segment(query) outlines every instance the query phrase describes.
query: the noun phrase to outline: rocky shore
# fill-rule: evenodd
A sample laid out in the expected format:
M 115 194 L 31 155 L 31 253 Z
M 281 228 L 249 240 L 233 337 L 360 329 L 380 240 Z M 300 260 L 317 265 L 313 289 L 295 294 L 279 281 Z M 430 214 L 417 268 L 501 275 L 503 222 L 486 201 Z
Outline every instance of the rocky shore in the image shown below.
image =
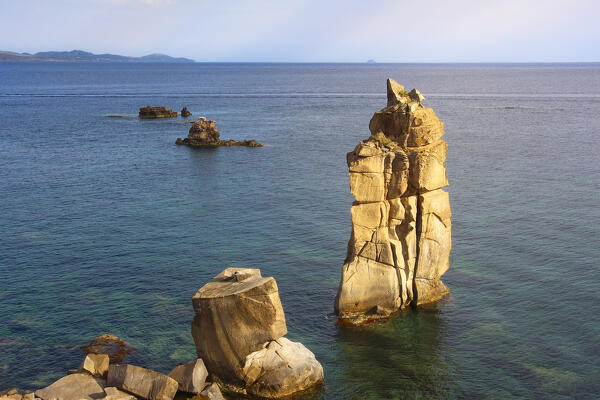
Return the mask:
M 358 324 L 385 317 L 410 305 L 417 306 L 438 300 L 450 292 L 440 279 L 449 266 L 449 257 L 451 246 L 451 214 L 448 193 L 441 189 L 448 184 L 445 164 L 447 145 L 441 138 L 444 133 L 443 123 L 438 119 L 433 110 L 422 105 L 424 98 L 417 89 L 406 92 L 403 87 L 392 79 L 387 80 L 387 106 L 373 115 L 369 125 L 371 136 L 346 155 L 350 178 L 350 189 L 356 200 L 351 207 L 352 229 L 338 293 L 335 302 L 335 310 L 342 323 Z
M 324 380 L 323 369 L 312 352 L 300 343 L 291 341 L 284 337 L 287 328 L 276 282 L 273 277 L 262 277 L 260 269 L 228 268 L 199 289 L 192 299 L 195 314 L 191 331 L 199 358 L 176 366 L 167 375 L 124 362 L 136 349 L 120 338 L 105 333 L 81 348 L 86 355 L 78 368 L 68 371 L 67 375 L 44 388 L 34 391 L 13 389 L 0 391 L 0 400 L 136 400 L 172 400 L 178 392 L 187 393 L 197 400 L 225 400 L 222 391 L 234 394 L 236 398 L 247 396 L 272 399 L 282 398 L 319 386 Z
M 212 120 L 208 120 L 204 117 L 201 117 L 192 125 L 186 138 L 177 138 L 175 143 L 178 145 L 186 145 L 196 147 L 207 147 L 230 146 L 262 147 L 262 145 L 255 140 L 251 140 L 237 141 L 232 139 L 226 140 L 220 139 L 220 133 L 216 126 L 216 122 Z

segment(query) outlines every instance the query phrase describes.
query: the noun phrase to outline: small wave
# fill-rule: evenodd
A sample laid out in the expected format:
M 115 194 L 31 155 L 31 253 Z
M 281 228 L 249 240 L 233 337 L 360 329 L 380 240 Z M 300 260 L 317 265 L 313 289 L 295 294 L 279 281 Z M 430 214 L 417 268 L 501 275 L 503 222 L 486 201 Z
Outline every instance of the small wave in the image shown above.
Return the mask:
M 543 108 L 528 106 L 473 106 L 472 109 L 494 109 L 515 110 L 528 110 L 543 109 Z

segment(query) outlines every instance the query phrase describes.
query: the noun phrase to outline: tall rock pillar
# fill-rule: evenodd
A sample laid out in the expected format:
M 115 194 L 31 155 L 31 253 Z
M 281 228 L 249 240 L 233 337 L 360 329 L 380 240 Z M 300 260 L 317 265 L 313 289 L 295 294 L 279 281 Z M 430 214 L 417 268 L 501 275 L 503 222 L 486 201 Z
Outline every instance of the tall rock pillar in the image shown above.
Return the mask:
M 451 215 L 448 193 L 440 188 L 448 185 L 445 162 L 447 145 L 441 138 L 444 133 L 443 123 L 438 119 L 433 110 L 422 105 L 424 98 L 417 89 L 408 92 L 392 79 L 387 79 L 387 106 L 373 115 L 369 127 L 372 135 L 347 155 L 350 179 L 350 189 L 355 198 L 351 208 L 352 230 L 338 294 L 335 301 L 337 315 L 352 323 L 358 323 L 370 319 L 384 317 L 401 308 L 436 301 L 450 292 L 440 279 L 448 268 L 451 243 Z

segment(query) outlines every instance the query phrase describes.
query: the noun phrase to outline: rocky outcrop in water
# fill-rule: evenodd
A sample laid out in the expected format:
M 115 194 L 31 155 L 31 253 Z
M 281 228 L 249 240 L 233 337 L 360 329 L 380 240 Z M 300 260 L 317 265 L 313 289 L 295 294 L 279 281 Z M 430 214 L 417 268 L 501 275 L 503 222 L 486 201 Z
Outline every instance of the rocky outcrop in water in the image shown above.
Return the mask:
M 139 109 L 139 118 L 149 119 L 154 118 L 173 118 L 178 116 L 177 112 L 173 111 L 167 107 L 161 106 L 163 107 L 153 107 L 148 105 Z
M 200 289 L 192 299 L 195 315 L 192 325 L 192 335 L 194 339 L 198 356 L 202 358 L 209 372 L 217 376 L 230 390 L 270 398 L 280 398 L 315 386 L 323 382 L 323 369 L 312 353 L 300 343 L 292 342 L 283 337 L 287 332 L 285 317 L 279 296 L 277 284 L 272 277 L 262 277 L 259 269 L 228 268 Z
M 118 363 L 124 361 L 128 355 L 136 350 L 135 347 L 116 336 L 108 334 L 104 334 L 95 338 L 87 345 L 80 347 L 86 355 L 91 354 L 105 354 L 109 356 L 110 363 Z
M 206 119 L 205 117 L 201 117 L 193 124 L 189 131 L 188 137 L 183 139 L 179 138 L 176 140 L 176 144 L 181 145 L 185 145 L 199 147 L 235 146 L 262 147 L 262 145 L 255 140 L 238 141 L 230 139 L 228 140 L 224 140 L 220 139 L 220 133 L 217 129 L 215 121 Z
M 373 115 L 369 125 L 371 137 L 359 144 L 347 156 L 350 179 L 350 189 L 356 200 L 351 207 L 352 231 L 335 306 L 336 312 L 343 322 L 357 323 L 388 316 L 393 312 L 411 305 L 418 305 L 438 300 L 449 292 L 440 278 L 448 268 L 451 243 L 451 216 L 448 193 L 441 189 L 448 184 L 445 164 L 447 145 L 441 138 L 444 133 L 443 123 L 438 119 L 433 110 L 422 105 L 424 98 L 417 89 L 407 92 L 395 80 L 387 79 L 387 106 Z
M 192 116 L 192 113 L 186 108 L 188 107 L 183 107 L 183 108 L 180 113 L 181 117 L 187 117 Z

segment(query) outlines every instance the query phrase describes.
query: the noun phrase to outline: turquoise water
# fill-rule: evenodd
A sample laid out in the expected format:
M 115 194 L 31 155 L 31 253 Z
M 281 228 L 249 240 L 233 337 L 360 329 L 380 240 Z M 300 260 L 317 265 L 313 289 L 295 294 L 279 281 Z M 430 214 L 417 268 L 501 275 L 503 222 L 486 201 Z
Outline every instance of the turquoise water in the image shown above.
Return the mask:
M 0 206 L 0 387 L 37 388 L 48 384 L 79 364 L 82 357 L 78 347 L 101 333 L 117 334 L 139 348 L 132 362 L 166 373 L 177 363 L 194 358 L 191 295 L 208 280 L 227 266 L 258 267 L 278 281 L 291 339 L 304 342 L 325 366 L 326 386 L 304 399 L 594 399 L 600 391 L 600 271 L 597 260 L 600 253 L 600 64 L 563 65 L 223 64 L 171 65 L 0 63 Z M 406 312 L 385 323 L 354 329 L 336 327 L 332 310 L 350 231 L 350 197 L 345 153 L 367 136 L 370 116 L 385 105 L 385 80 L 389 75 L 410 88 L 419 88 L 445 124 L 453 224 L 451 267 L 443 279 L 453 293 L 435 306 Z M 258 139 L 264 148 L 195 149 L 173 145 L 176 138 L 185 136 L 190 125 L 184 120 L 138 120 L 137 109 L 148 104 L 168 106 L 179 111 L 185 104 L 194 115 L 215 119 L 223 138 Z M 106 118 L 107 114 L 125 114 L 128 118 Z

